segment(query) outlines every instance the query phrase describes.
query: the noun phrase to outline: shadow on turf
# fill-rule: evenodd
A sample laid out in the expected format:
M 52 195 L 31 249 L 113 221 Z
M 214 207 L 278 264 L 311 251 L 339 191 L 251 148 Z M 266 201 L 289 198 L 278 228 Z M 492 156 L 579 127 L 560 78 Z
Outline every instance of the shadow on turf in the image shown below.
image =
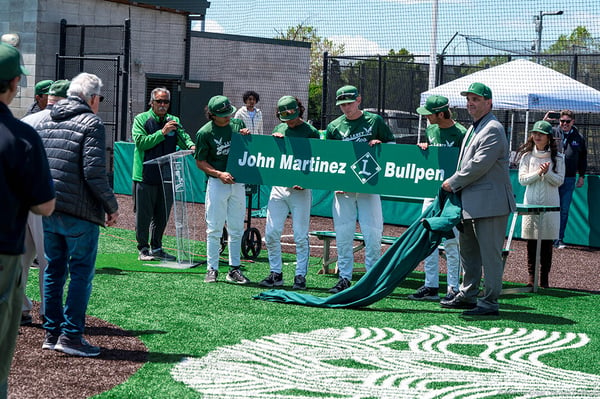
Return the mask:
M 91 336 L 95 335 L 102 336 L 136 336 L 156 334 L 165 334 L 168 332 L 161 330 L 124 330 L 119 328 L 109 327 L 86 327 L 85 333 Z

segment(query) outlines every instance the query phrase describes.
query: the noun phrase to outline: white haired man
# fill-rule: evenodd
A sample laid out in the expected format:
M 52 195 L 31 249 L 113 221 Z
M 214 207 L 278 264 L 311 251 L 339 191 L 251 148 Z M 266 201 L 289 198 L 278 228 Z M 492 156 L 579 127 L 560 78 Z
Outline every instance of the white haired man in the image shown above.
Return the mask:
M 44 281 L 45 322 L 46 335 L 42 348 L 60 351 L 71 355 L 87 357 L 100 355 L 100 348 L 89 344 L 83 337 L 86 311 L 92 288 L 99 237 L 99 226 L 114 226 L 118 217 L 118 206 L 116 198 L 109 184 L 106 173 L 105 130 L 102 120 L 96 115 L 103 98 L 100 93 L 102 82 L 98 76 L 82 72 L 72 80 L 65 100 L 60 101 L 53 106 L 50 119 L 41 123 L 38 129 L 46 150 L 57 195 L 56 210 L 53 215 L 43 219 L 46 256 L 48 260 Z M 65 302 L 63 306 L 63 293 L 68 275 L 70 279 Z

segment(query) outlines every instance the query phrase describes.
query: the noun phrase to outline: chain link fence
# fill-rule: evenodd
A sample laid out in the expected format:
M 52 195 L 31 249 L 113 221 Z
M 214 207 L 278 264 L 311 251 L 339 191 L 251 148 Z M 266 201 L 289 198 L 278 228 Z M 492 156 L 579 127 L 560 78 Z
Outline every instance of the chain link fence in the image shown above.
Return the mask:
M 420 94 L 428 90 L 429 68 L 429 56 L 358 56 L 330 57 L 325 53 L 323 75 L 323 100 L 320 126 L 323 130 L 326 125 L 341 114 L 339 108 L 335 106 L 335 92 L 341 86 L 351 84 L 357 86 L 362 96 L 362 108 L 383 115 L 399 143 L 416 145 L 427 124 L 425 118 L 420 118 L 415 109 L 420 105 Z M 512 55 L 470 55 L 439 56 L 436 80 L 436 86 L 487 68 L 520 58 L 536 61 L 537 56 L 532 59 L 531 55 L 518 56 Z M 578 54 L 540 55 L 541 64 L 566 75 L 597 90 L 600 90 L 600 54 L 584 55 Z M 597 113 L 582 113 L 576 115 L 576 125 L 585 138 L 588 146 L 588 174 L 600 174 L 600 106 Z M 525 110 L 520 111 L 494 110 L 495 114 L 504 125 L 511 138 L 511 147 L 514 151 L 527 138 L 526 121 L 531 126 L 533 122 L 544 118 L 545 111 L 529 111 L 528 117 Z M 470 116 L 464 108 L 455 108 L 453 110 L 455 120 L 467 126 L 472 122 Z

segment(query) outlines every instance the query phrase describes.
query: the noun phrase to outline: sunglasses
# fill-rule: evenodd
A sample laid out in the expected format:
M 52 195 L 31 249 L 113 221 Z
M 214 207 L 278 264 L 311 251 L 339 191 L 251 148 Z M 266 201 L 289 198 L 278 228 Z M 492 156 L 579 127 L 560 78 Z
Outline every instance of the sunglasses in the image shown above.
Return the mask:
M 164 104 L 162 105 L 170 104 L 170 100 L 152 100 L 155 102 L 159 104 Z
M 104 96 L 96 94 L 95 94 L 91 96 L 96 97 L 98 97 L 99 98 L 99 102 L 103 102 L 104 98 Z
M 278 114 L 281 116 L 289 116 L 294 114 L 297 110 L 297 108 L 293 109 L 285 110 L 279 112 Z
M 225 113 L 229 113 L 232 111 L 232 107 L 230 104 L 226 104 L 219 109 L 214 111 L 214 113 L 218 113 L 220 114 Z
M 563 119 L 565 120 L 560 120 L 560 123 L 565 123 L 567 124 L 572 122 L 572 120 L 570 119 Z

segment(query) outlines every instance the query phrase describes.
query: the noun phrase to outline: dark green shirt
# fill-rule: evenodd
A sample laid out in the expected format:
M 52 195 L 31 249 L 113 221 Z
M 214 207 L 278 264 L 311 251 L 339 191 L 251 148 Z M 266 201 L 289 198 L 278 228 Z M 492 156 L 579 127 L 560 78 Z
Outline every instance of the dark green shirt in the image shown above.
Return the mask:
M 326 138 L 329 139 L 369 143 L 372 139 L 377 139 L 384 143 L 387 142 L 394 142 L 395 139 L 388 126 L 380 115 L 374 114 L 367 111 L 363 111 L 363 115 L 357 119 L 353 120 L 348 120 L 344 114 L 332 121 L 327 127 L 326 134 Z
M 217 126 L 212 120 L 208 122 L 198 130 L 196 138 L 196 146 L 195 159 L 208 162 L 214 168 L 220 171 L 226 171 L 227 162 L 231 144 L 232 134 L 239 134 L 240 130 L 246 127 L 243 121 L 239 119 L 232 118 L 230 122 L 227 126 L 221 127 Z
M 272 133 L 282 133 L 285 137 L 300 138 L 314 138 L 319 139 L 320 137 L 319 133 L 317 129 L 311 125 L 303 121 L 303 123 L 295 127 L 291 128 L 285 123 L 281 123 L 274 128 Z

